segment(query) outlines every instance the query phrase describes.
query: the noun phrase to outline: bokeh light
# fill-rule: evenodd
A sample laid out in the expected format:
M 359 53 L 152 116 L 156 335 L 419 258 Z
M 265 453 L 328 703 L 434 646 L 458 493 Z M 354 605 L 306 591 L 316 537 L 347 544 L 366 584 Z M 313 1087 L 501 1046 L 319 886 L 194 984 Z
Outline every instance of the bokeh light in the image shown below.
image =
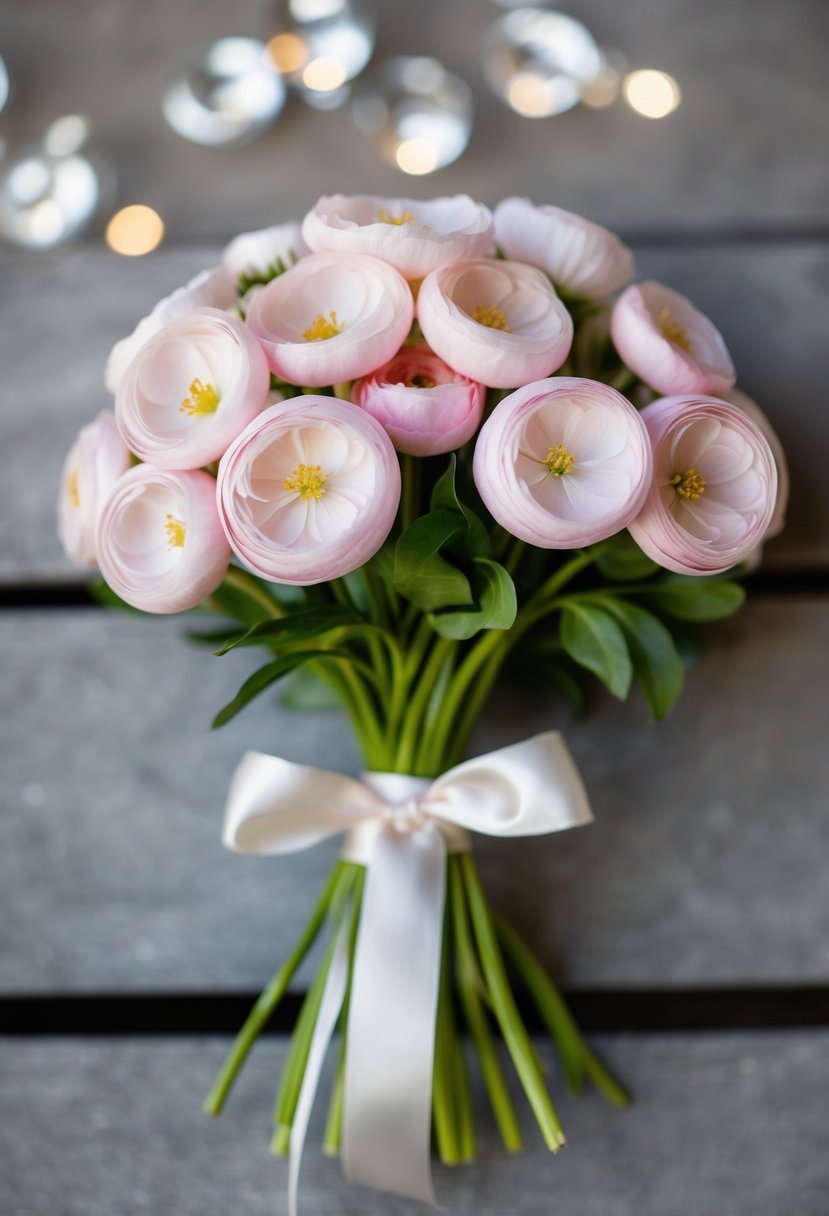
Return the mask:
M 641 69 L 631 73 L 624 79 L 623 90 L 626 101 L 638 114 L 651 119 L 660 119 L 672 113 L 681 103 L 681 92 L 678 84 L 674 78 L 665 72 L 652 69 Z
M 125 256 L 141 256 L 151 252 L 158 247 L 164 236 L 164 224 L 161 218 L 153 208 L 143 204 L 133 204 L 122 209 L 112 216 L 106 227 L 105 236 L 106 243 L 115 252 Z

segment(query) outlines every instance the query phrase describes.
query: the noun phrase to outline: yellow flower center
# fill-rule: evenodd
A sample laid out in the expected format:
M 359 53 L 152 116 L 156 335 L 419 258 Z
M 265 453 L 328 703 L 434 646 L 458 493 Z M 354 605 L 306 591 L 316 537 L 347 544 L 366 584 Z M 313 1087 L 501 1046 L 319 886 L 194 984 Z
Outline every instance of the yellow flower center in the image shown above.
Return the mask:
M 80 509 L 79 475 L 77 470 L 73 470 L 68 476 L 67 481 L 67 489 L 71 503 L 76 509 Z
M 659 314 L 657 324 L 662 336 L 687 354 L 691 354 L 691 343 L 687 331 L 676 319 L 668 307 L 663 307 Z
M 706 484 L 706 478 L 692 467 L 682 472 L 676 472 L 668 483 L 682 497 L 691 501 L 698 501 L 704 493 Z
M 283 486 L 285 490 L 297 493 L 301 499 L 306 500 L 311 499 L 318 500 L 327 493 L 325 486 L 330 474 L 323 472 L 320 465 L 311 465 L 299 464 L 290 476 L 284 479 Z
M 184 523 L 168 513 L 166 517 L 165 529 L 167 536 L 169 548 L 181 548 L 184 546 L 186 533 Z
M 425 374 L 418 373 L 411 377 L 405 384 L 410 387 L 426 389 L 430 389 L 436 387 L 436 382 Z
M 205 416 L 215 413 L 220 401 L 220 397 L 217 391 L 211 383 L 204 383 L 200 378 L 194 378 L 189 387 L 189 394 L 182 402 L 179 408 L 180 412 L 193 416 Z
M 544 462 L 552 476 L 559 477 L 573 473 L 575 465 L 575 457 L 565 449 L 564 445 L 560 443 L 554 447 L 550 447 Z
M 415 219 L 414 215 L 409 211 L 392 216 L 388 214 L 389 213 L 382 209 L 377 212 L 377 220 L 385 224 L 396 226 L 401 226 L 414 223 Z
M 303 332 L 303 337 L 306 342 L 322 341 L 332 338 L 340 334 L 344 327 L 337 320 L 336 311 L 330 311 L 327 318 L 322 314 L 317 314 L 314 318 L 312 324 Z
M 472 319 L 483 326 L 508 333 L 512 332 L 505 315 L 501 310 L 494 306 L 487 307 L 482 304 L 477 304 L 472 315 Z

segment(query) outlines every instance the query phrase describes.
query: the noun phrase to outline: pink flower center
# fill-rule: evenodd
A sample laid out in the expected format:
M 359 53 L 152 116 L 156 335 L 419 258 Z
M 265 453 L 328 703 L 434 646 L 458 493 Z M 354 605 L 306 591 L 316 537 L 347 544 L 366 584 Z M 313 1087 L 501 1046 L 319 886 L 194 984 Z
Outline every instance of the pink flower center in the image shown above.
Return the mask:
M 677 472 L 670 478 L 669 485 L 674 488 L 679 496 L 690 501 L 698 501 L 705 492 L 706 478 L 695 469 L 691 467 L 683 472 Z
M 473 321 L 486 327 L 508 333 L 512 332 L 511 328 L 503 311 L 494 306 L 486 306 L 480 303 L 475 306 L 472 316 Z
M 549 448 L 544 461 L 551 475 L 557 478 L 573 473 L 575 465 L 575 457 L 566 450 L 563 444 L 559 443 L 554 447 Z
M 317 314 L 314 318 L 312 324 L 303 332 L 303 337 L 306 342 L 310 342 L 327 340 L 342 333 L 343 327 L 337 320 L 337 315 L 335 311 L 330 311 L 327 318 L 322 314 Z
M 327 493 L 326 484 L 330 474 L 323 472 L 320 465 L 307 465 L 300 463 L 291 475 L 284 479 L 283 486 L 286 491 L 297 493 L 302 500 L 314 499 L 318 500 Z
M 687 331 L 679 322 L 668 307 L 663 307 L 660 312 L 657 321 L 658 328 L 663 337 L 687 354 L 691 355 L 691 343 Z
M 220 401 L 220 397 L 217 391 L 210 382 L 206 383 L 202 382 L 200 378 L 194 378 L 189 387 L 189 396 L 185 397 L 178 410 L 192 417 L 209 415 L 215 413 Z
M 175 517 L 169 512 L 166 516 L 165 531 L 167 535 L 168 543 L 168 548 L 183 548 L 185 542 L 186 530 L 183 522 Z

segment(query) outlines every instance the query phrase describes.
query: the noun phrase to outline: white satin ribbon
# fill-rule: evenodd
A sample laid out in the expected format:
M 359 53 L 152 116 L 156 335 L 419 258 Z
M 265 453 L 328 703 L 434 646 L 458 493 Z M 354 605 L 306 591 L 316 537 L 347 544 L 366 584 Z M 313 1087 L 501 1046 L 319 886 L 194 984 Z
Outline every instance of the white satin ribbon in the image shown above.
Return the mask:
M 559 732 L 549 732 L 458 765 L 434 781 L 399 774 L 371 773 L 362 781 L 254 752 L 247 753 L 233 777 L 226 807 L 223 843 L 234 851 L 268 855 L 296 852 L 345 831 L 344 857 L 368 865 L 349 1000 L 342 1140 L 343 1169 L 350 1181 L 431 1203 L 435 1203 L 430 1172 L 431 1091 L 445 893 L 446 853 L 470 848 L 469 830 L 499 837 L 542 835 L 588 823 L 593 819 L 583 783 Z M 314 1034 L 291 1137 L 290 1212 L 295 1216 L 299 1161 L 322 1062 L 345 996 L 344 936 L 341 929 Z

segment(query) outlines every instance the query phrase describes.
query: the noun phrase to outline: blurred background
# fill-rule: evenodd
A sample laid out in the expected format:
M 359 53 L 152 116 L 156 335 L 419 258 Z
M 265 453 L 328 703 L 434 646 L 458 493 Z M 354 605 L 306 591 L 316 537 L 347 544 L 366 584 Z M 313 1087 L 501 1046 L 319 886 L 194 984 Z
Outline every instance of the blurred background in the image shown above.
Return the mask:
M 531 1138 L 527 1156 L 507 1161 L 484 1130 L 484 1162 L 438 1181 L 449 1211 L 535 1216 L 555 1201 L 564 1216 L 823 1215 L 829 1174 L 821 1140 L 829 1075 L 829 902 L 826 897 L 829 530 L 825 469 L 829 447 L 829 7 L 824 0 L 572 0 L 565 10 L 472 0 L 4 0 L 0 8 L 0 449 L 0 691 L 4 713 L 0 837 L 0 1212 L 25 1216 L 282 1212 L 284 1173 L 267 1156 L 269 1101 L 288 1022 L 281 1022 L 219 1124 L 201 1119 L 198 1106 L 249 996 L 267 980 L 298 929 L 333 854 L 322 848 L 286 867 L 222 854 L 218 832 L 227 778 L 246 747 L 353 771 L 359 758 L 335 714 L 291 715 L 266 703 L 213 736 L 208 720 L 246 675 L 243 657 L 212 660 L 182 644 L 181 623 L 104 613 L 60 552 L 53 520 L 58 471 L 75 432 L 108 402 L 102 376 L 108 350 L 163 296 L 215 261 L 235 234 L 303 215 L 320 194 L 365 192 L 406 198 L 466 192 L 491 205 L 511 193 L 573 209 L 616 230 L 634 247 L 640 278 L 658 278 L 690 296 L 724 333 L 743 388 L 761 404 L 784 442 L 793 476 L 788 529 L 769 546 L 746 611 L 717 629 L 671 720 L 655 727 L 638 701 L 623 707 L 597 696 L 581 720 L 547 696 L 512 693 L 495 707 L 477 743 L 491 747 L 554 725 L 564 728 L 590 788 L 598 821 L 581 835 L 479 852 L 490 894 L 532 941 L 637 1097 L 629 1113 L 610 1112 L 594 1097 L 562 1106 L 571 1146 L 553 1163 Z M 335 1166 L 309 1148 L 305 1173 L 309 1212 L 396 1216 L 419 1209 L 343 1188 Z

